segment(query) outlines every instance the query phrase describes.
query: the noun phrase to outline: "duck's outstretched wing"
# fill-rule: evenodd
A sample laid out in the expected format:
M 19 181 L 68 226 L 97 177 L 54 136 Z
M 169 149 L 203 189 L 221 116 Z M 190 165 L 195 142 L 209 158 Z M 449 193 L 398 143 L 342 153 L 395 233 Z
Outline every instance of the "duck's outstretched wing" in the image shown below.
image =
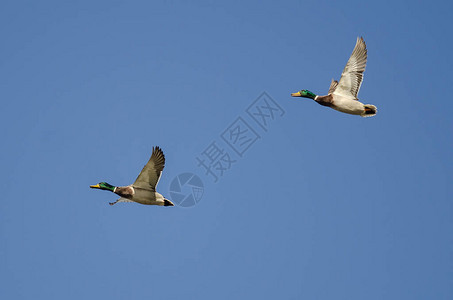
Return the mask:
M 157 146 L 153 147 L 153 151 L 151 156 L 148 162 L 144 167 L 132 186 L 155 191 L 155 189 L 158 183 L 163 169 L 165 164 L 165 157 L 161 149 Z
M 332 94 L 335 90 L 338 84 L 338 81 L 334 80 L 335 79 L 332 79 L 331 84 L 329 89 L 328 94 Z
M 119 202 L 135 202 L 131 200 L 126 198 L 120 197 L 122 198 L 117 199 L 115 202 L 111 202 L 108 204 L 113 205 Z
M 333 93 L 346 97 L 356 99 L 363 79 L 363 74 L 365 70 L 367 59 L 367 52 L 366 45 L 362 37 L 358 38 L 354 49 L 344 69 L 340 79 L 338 85 Z

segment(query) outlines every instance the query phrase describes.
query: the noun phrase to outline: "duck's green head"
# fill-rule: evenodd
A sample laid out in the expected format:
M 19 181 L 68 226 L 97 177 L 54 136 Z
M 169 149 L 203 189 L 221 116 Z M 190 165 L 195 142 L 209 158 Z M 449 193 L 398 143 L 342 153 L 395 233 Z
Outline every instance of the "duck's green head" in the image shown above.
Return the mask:
M 310 91 L 306 90 L 301 90 L 301 91 L 294 93 L 291 94 L 292 97 L 301 97 L 310 98 L 314 100 L 316 96 L 315 94 Z
M 115 188 L 115 186 L 113 186 L 105 182 L 101 182 L 95 185 L 90 185 L 90 188 L 94 188 L 104 190 L 109 190 L 113 192 Z

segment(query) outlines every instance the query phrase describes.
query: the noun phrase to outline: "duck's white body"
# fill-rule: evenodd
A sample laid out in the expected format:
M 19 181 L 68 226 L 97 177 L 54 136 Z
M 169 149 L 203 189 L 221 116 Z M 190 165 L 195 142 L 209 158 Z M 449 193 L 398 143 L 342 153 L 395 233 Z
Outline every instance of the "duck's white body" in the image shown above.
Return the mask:
M 154 205 L 165 206 L 166 200 L 164 196 L 154 190 L 149 189 L 145 188 L 135 187 L 132 183 L 132 185 L 120 187 L 117 187 L 114 192 L 122 197 L 114 203 L 121 202 L 136 202 L 141 204 L 150 205 Z
M 345 97 L 339 95 L 333 94 L 333 104 L 331 107 L 336 110 L 345 113 L 356 115 L 361 115 L 365 112 L 365 108 L 364 104 L 357 100 L 355 100 Z

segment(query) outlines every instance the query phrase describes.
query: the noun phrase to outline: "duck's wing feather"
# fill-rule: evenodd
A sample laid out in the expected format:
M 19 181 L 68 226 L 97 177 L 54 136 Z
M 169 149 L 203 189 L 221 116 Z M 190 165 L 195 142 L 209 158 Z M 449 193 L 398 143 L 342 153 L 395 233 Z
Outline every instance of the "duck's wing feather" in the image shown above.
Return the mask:
M 339 95 L 350 98 L 357 99 L 357 95 L 360 89 L 361 84 L 363 79 L 363 74 L 365 70 L 367 59 L 367 52 L 366 45 L 362 37 L 358 38 L 354 49 L 344 69 L 338 84 L 334 92 Z
M 113 205 L 120 202 L 135 202 L 131 200 L 126 198 L 121 197 L 122 198 L 117 199 L 115 202 L 108 203 L 111 205 Z
M 331 84 L 329 89 L 328 94 L 332 94 L 335 90 L 338 84 L 338 81 L 334 80 L 335 79 L 332 79 Z
M 165 164 L 165 157 L 162 151 L 159 147 L 153 147 L 153 151 L 151 156 L 148 162 L 144 167 L 134 183 L 133 186 L 145 189 L 155 190 L 160 178 L 163 169 Z

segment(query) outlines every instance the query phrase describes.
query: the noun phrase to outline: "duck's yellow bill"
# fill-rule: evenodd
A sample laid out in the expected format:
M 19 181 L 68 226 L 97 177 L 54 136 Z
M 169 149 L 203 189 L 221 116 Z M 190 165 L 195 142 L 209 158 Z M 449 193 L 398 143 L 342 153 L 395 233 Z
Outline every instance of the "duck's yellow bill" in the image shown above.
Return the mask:
M 90 185 L 90 188 L 100 188 L 99 184 L 95 184 L 97 185 Z
M 297 93 L 291 93 L 291 96 L 294 97 L 300 97 L 301 96 L 300 92 L 295 92 Z

